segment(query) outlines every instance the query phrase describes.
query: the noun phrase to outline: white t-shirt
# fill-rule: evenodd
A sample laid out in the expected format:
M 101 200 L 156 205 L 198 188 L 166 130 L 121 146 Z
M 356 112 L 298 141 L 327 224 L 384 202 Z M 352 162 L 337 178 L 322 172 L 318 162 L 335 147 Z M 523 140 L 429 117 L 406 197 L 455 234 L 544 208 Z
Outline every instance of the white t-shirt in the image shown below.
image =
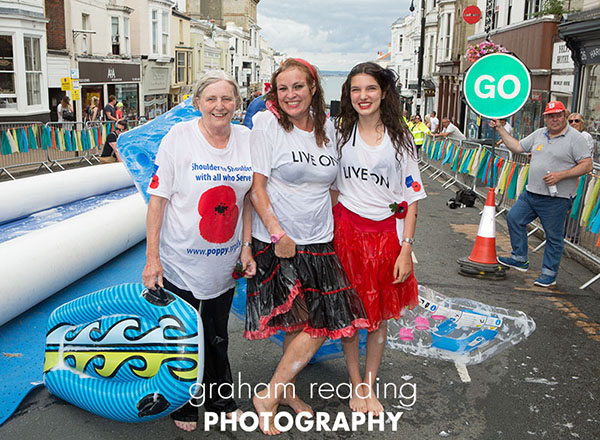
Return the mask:
M 431 117 L 430 120 L 431 128 L 430 126 L 430 130 L 433 134 L 437 128 L 439 124 L 439 119 L 436 117 Z
M 447 137 L 450 139 L 459 140 L 463 140 L 467 138 L 464 135 L 454 124 L 450 122 L 448 126 L 444 129 L 442 129 L 443 131 L 448 133 Z
M 241 247 L 243 198 L 251 186 L 253 176 L 249 143 L 249 130 L 244 126 L 232 125 L 229 143 L 225 149 L 217 149 L 211 146 L 204 137 L 198 125 L 199 118 L 174 125 L 161 142 L 155 162 L 156 171 L 147 193 L 168 199 L 160 234 L 160 257 L 165 277 L 178 288 L 191 291 L 197 299 L 213 299 L 231 288 L 235 285 L 232 273 L 239 256 Z
M 57 104 L 57 108 L 58 122 L 64 122 L 63 115 L 63 111 L 69 109 L 69 107 L 63 108 L 62 103 Z
M 595 149 L 594 144 L 594 140 L 590 133 L 589 133 L 585 131 L 581 132 L 582 136 L 586 139 L 587 144 L 591 154 L 592 154 L 592 157 L 594 157 L 594 151 Z
M 393 215 L 389 204 L 405 201 L 410 204 L 426 197 L 416 157 L 416 151 L 414 158 L 404 151 L 399 162 L 396 158 L 396 152 L 387 131 L 380 145 L 373 147 L 364 142 L 357 129 L 355 146 L 352 145 L 352 138 L 343 148 L 336 185 L 340 193 L 338 201 L 351 211 L 365 218 L 377 221 L 381 221 Z M 398 237 L 402 239 L 404 220 L 396 220 Z M 411 148 L 416 148 L 411 138 Z
M 255 115 L 253 119 L 254 124 L 251 134 L 252 162 L 254 171 L 267 177 L 267 192 L 275 215 L 286 234 L 298 244 L 328 243 L 333 240 L 333 218 L 329 190 L 337 175 L 338 165 L 333 124 L 327 120 L 325 128 L 330 142 L 322 147 L 317 146 L 314 132 L 306 132 L 295 127 L 291 132 L 286 132 L 273 114 L 268 110 Z M 254 237 L 264 242 L 270 242 L 270 235 L 255 211 L 253 218 L 252 232 Z

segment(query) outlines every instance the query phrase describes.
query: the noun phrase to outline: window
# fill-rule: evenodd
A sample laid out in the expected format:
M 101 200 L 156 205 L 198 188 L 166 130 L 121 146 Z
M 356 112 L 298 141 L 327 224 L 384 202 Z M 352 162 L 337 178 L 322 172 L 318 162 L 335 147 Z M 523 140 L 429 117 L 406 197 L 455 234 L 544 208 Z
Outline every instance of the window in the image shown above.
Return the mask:
M 506 24 L 509 25 L 510 25 L 511 21 L 511 17 L 513 2 L 513 0 L 508 0 L 507 11 L 507 20 Z
M 534 18 L 536 13 L 540 12 L 541 6 L 541 0 L 525 0 L 524 16 L 524 20 L 531 19 L 529 18 Z
M 88 54 L 92 52 L 92 48 L 91 41 L 92 35 L 85 33 L 81 35 L 81 45 L 82 43 L 81 49 L 83 54 Z M 82 14 L 82 30 L 91 30 L 90 14 Z
M 402 52 L 403 48 L 403 35 L 399 35 L 398 42 L 398 52 Z
M 0 108 L 16 108 L 17 106 L 15 83 L 14 61 L 13 54 L 12 36 L 0 35 Z
M 41 80 L 42 72 L 40 46 L 40 39 L 32 37 L 24 37 L 25 61 L 27 96 L 27 105 L 37 105 L 41 104 Z
M 429 38 L 428 59 L 428 70 L 430 76 L 434 70 L 434 36 L 430 34 Z
M 187 70 L 186 83 L 190 83 L 191 85 L 192 79 L 192 52 L 190 51 L 191 52 L 187 52 Z
M 168 45 L 169 31 L 169 13 L 164 11 L 162 13 L 162 25 L 161 32 L 162 36 L 161 43 L 161 47 L 162 49 L 161 54 L 165 55 L 169 53 Z
M 126 54 L 130 54 L 130 41 L 129 22 L 129 18 L 124 16 L 123 21 L 123 52 Z
M 156 10 L 152 10 L 151 15 L 151 19 L 152 41 L 152 53 L 156 54 L 158 51 L 158 11 Z
M 111 17 L 111 35 L 112 55 L 120 55 L 120 45 L 119 22 L 119 17 Z
M 185 83 L 186 63 L 186 53 L 182 51 L 176 51 L 176 83 Z

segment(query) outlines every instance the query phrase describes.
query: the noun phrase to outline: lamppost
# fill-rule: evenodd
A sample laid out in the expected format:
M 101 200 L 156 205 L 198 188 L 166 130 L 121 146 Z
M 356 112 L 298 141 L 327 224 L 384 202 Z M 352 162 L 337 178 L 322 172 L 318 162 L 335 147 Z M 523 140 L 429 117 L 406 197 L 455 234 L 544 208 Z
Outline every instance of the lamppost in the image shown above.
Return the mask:
M 420 113 L 421 96 L 423 69 L 424 48 L 425 34 L 425 25 L 426 21 L 425 14 L 425 0 L 421 0 L 421 15 L 420 38 L 420 44 L 418 54 L 418 70 L 417 74 L 418 78 L 417 87 L 417 113 Z M 411 0 L 411 4 L 408 11 L 413 12 L 415 9 L 414 4 L 414 0 Z
M 235 49 L 232 45 L 229 49 L 229 51 L 231 58 L 231 75 L 234 76 L 234 59 Z M 237 82 L 237 78 L 235 78 L 236 80 Z

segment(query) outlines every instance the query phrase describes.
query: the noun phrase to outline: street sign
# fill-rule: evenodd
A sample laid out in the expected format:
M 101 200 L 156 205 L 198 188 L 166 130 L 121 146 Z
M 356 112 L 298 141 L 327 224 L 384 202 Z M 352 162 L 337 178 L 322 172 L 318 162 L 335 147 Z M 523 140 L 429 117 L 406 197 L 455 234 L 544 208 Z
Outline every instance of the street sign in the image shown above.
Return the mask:
M 471 5 L 464 9 L 463 16 L 464 21 L 469 24 L 474 24 L 478 22 L 481 18 L 481 11 L 477 6 L 473 5 Z
M 81 98 L 81 90 L 78 86 L 78 88 L 73 88 L 71 95 L 71 98 L 73 101 L 82 99 Z
M 61 91 L 70 91 L 72 88 L 72 81 L 70 77 L 64 77 L 62 78 L 61 79 Z
M 531 87 L 531 79 L 527 67 L 517 58 L 511 55 L 503 53 L 496 53 L 482 56 L 467 70 L 463 83 L 463 91 L 467 102 L 473 111 L 486 118 L 505 118 L 517 112 L 529 98 Z

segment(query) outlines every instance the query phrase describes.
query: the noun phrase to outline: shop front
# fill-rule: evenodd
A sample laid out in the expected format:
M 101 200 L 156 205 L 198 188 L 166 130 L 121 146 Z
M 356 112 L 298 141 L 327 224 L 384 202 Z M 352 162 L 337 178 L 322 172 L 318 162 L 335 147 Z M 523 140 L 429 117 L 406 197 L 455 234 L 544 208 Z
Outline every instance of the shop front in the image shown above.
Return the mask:
M 115 95 L 118 102 L 123 102 L 123 114 L 126 119 L 131 120 L 137 120 L 140 114 L 140 96 L 141 84 L 140 63 L 122 63 L 112 61 L 96 62 L 79 61 L 78 65 L 79 69 L 79 83 L 81 87 L 81 99 L 83 109 L 87 108 L 90 104 L 93 97 L 99 97 L 100 107 L 104 107 L 108 102 L 109 95 Z
M 585 130 L 591 134 L 595 141 L 594 150 L 594 160 L 600 163 L 600 27 L 600 8 L 594 10 L 568 15 L 564 23 L 559 26 L 559 35 L 565 40 L 567 45 L 571 50 L 574 63 L 574 80 L 572 110 L 582 114 L 586 125 Z
M 170 60 L 167 62 L 161 62 L 153 60 L 143 59 L 142 62 L 143 105 L 141 114 L 148 120 L 153 119 L 168 111 L 169 107 L 169 96 L 171 81 L 172 64 Z

